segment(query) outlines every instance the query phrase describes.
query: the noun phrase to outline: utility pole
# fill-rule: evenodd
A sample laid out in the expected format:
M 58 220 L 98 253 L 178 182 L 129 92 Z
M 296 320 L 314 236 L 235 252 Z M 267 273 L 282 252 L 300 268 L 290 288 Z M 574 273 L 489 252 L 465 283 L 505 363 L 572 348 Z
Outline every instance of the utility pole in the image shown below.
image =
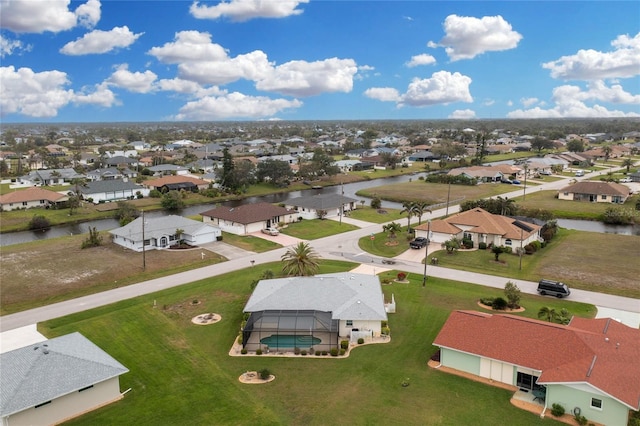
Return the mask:
M 146 252 L 145 227 L 145 223 L 144 210 L 142 210 L 141 219 L 142 217 L 142 246 L 143 270 L 146 270 Z
M 344 195 L 343 182 L 341 182 L 341 186 L 340 211 L 340 215 L 339 222 L 340 226 L 342 222 L 342 217 L 344 214 L 344 203 L 343 199 Z
M 450 199 L 451 181 L 452 180 L 449 180 L 448 187 L 447 201 L 446 205 L 446 209 L 445 216 L 448 216 L 449 205 Z
M 522 270 L 522 265 L 523 247 L 523 228 L 519 228 L 521 229 L 520 251 L 519 256 L 519 270 Z
M 528 170 L 528 165 L 525 161 L 524 168 L 524 180 L 523 197 L 523 201 L 525 200 L 526 196 L 526 189 Z
M 430 229 L 431 221 L 432 220 L 428 219 L 427 241 L 425 248 L 425 257 L 424 266 L 423 283 L 423 287 L 427 286 L 426 285 L 427 277 L 428 252 L 430 241 Z

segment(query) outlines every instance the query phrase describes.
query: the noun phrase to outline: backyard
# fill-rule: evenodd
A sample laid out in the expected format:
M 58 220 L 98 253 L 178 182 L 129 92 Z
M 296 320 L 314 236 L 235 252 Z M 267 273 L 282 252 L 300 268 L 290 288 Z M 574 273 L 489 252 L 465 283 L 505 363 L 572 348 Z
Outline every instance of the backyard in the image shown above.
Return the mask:
M 382 418 L 388 424 L 494 425 L 502 423 L 507 417 L 512 425 L 536 425 L 550 422 L 509 404 L 510 392 L 430 369 L 425 364 L 436 349 L 431 344 L 452 309 L 480 309 L 477 304 L 478 298 L 502 295 L 501 290 L 436 279 L 423 288 L 418 277 L 409 277 L 410 284 L 382 285 L 387 301 L 393 294 L 398 305 L 398 313 L 390 315 L 391 343 L 354 348 L 348 358 L 314 357 L 279 358 L 252 356 L 229 357 L 228 352 L 238 332 L 243 307 L 250 293 L 250 283 L 269 268 L 278 273 L 279 263 L 254 268 L 243 274 L 229 274 L 40 324 L 40 331 L 51 337 L 79 331 L 131 370 L 121 378 L 121 390 L 131 389 L 124 400 L 69 422 L 73 425 L 114 424 L 230 424 L 237 425 L 334 424 L 377 425 Z M 557 311 L 564 307 L 574 314 L 590 317 L 595 313 L 594 306 L 524 295 L 521 304 L 527 309 L 521 315 L 535 318 L 539 309 L 550 304 Z M 277 378 L 267 385 L 242 385 L 237 378 L 246 371 L 256 371 L 268 368 Z M 208 327 L 191 324 L 191 317 L 204 312 L 214 312 L 221 315 L 221 321 Z M 354 265 L 343 262 L 323 262 L 321 273 L 352 269 Z M 393 278 L 398 271 L 391 271 L 385 277 Z M 408 378 L 411 386 L 400 386 Z

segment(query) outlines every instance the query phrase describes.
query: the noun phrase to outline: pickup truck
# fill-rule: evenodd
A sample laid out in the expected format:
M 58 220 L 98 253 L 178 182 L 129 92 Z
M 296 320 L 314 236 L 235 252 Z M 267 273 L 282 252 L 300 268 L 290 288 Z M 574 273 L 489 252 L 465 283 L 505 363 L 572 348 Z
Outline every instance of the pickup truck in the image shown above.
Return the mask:
M 423 237 L 418 237 L 409 242 L 410 248 L 415 249 L 419 249 L 423 248 L 427 245 L 428 241 L 427 238 Z
M 262 233 L 273 236 L 275 236 L 279 235 L 279 233 L 278 229 L 274 228 L 264 228 L 263 230 L 262 228 Z

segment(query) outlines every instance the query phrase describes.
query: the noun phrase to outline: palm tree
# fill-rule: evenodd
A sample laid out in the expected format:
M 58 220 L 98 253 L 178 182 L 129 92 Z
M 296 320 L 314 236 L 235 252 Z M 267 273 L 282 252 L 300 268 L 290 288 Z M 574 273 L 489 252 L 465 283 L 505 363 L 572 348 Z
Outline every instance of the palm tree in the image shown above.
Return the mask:
M 539 319 L 543 319 L 549 322 L 555 322 L 555 321 L 558 316 L 558 315 L 554 308 L 546 307 L 548 306 L 545 306 L 541 307 L 538 313 L 538 317 Z
M 427 208 L 429 204 L 429 203 L 422 201 L 417 201 L 419 202 L 415 202 L 414 211 L 414 215 L 418 217 L 419 221 L 419 226 L 421 223 L 421 219 L 425 212 L 432 213 L 432 211 L 431 210 Z
M 630 168 L 634 164 L 632 159 L 630 158 L 625 158 L 622 163 L 622 166 L 626 167 L 627 174 L 628 172 L 629 174 Z
M 390 241 L 395 241 L 397 233 L 401 231 L 401 225 L 395 222 L 392 222 L 386 225 L 383 225 L 383 231 L 386 232 Z
M 500 208 L 500 215 L 510 215 L 514 214 L 516 209 L 515 202 L 513 199 L 509 199 L 508 197 L 503 198 L 499 196 L 495 199 L 498 201 Z
M 399 213 L 404 214 L 402 213 L 407 213 L 408 227 L 408 232 L 412 231 L 411 230 L 410 223 L 411 217 L 415 214 L 415 210 L 416 204 L 414 201 L 406 201 L 402 204 L 403 208 L 403 210 Z
M 602 151 L 604 156 L 604 160 L 605 164 L 609 159 L 613 150 L 611 146 L 610 145 L 606 145 L 602 147 Z
M 309 276 L 317 273 L 319 266 L 319 255 L 312 249 L 308 243 L 301 242 L 290 248 L 282 255 L 281 259 L 283 264 L 282 269 L 283 273 L 289 276 Z

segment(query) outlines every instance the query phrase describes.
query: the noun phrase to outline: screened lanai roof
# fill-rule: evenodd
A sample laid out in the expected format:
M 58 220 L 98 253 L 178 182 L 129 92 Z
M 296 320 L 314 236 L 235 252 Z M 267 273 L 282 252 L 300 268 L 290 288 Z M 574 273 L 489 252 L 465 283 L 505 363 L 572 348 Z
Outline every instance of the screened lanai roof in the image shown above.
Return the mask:
M 263 311 L 252 313 L 245 327 L 246 330 L 251 330 L 258 329 L 262 331 L 274 331 L 278 332 L 289 331 L 338 332 L 338 322 L 331 319 L 331 313 L 318 311 L 304 310 L 288 311 Z

